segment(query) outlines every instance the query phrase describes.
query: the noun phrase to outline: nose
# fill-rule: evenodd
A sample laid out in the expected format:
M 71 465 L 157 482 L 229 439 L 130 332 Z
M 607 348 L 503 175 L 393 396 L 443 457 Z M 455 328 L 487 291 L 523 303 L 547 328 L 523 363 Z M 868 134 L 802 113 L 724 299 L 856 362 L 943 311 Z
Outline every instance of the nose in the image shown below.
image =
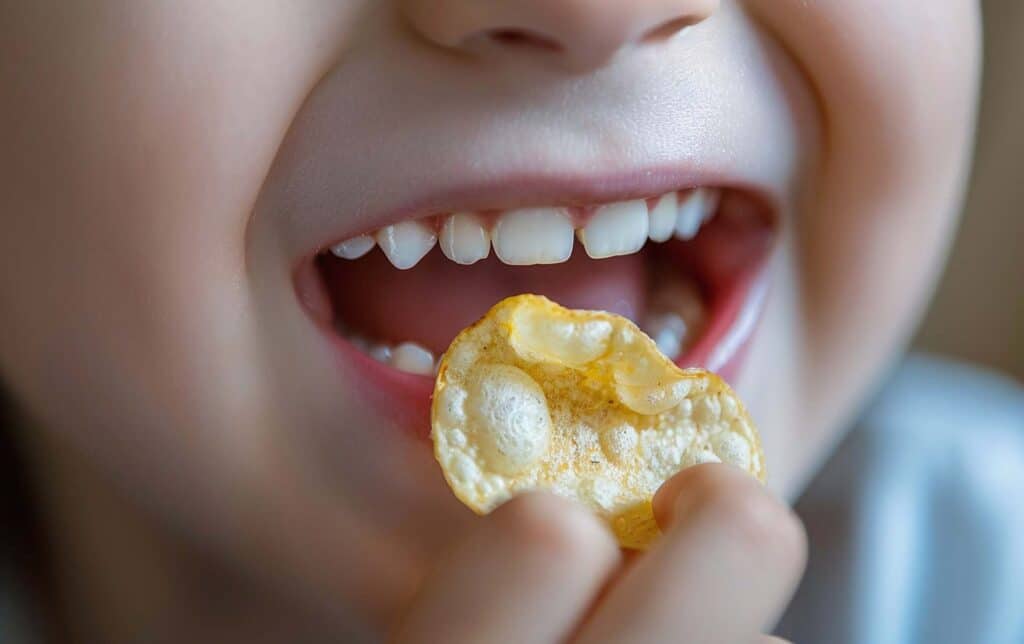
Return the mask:
M 403 0 L 403 10 L 414 28 L 426 39 L 443 47 L 486 58 L 538 56 L 577 72 L 590 70 L 604 65 L 620 51 L 632 46 L 663 41 L 685 28 L 705 20 L 717 10 L 720 0 Z

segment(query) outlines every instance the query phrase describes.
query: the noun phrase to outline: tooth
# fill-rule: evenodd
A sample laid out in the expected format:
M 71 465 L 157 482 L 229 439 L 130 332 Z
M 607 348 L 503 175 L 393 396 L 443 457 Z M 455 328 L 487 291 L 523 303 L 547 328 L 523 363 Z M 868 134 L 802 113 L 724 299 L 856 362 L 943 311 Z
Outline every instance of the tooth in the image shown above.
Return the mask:
M 458 264 L 469 265 L 487 257 L 490 251 L 490 236 L 488 230 L 484 227 L 480 218 L 472 213 L 455 213 L 444 219 L 439 237 L 439 244 L 445 256 Z
M 697 339 L 704 329 L 706 321 L 706 310 L 703 297 L 697 284 L 690 280 L 674 281 L 662 284 L 652 295 L 650 303 L 653 314 L 649 316 L 644 328 L 663 352 L 670 357 L 676 357 Z
M 598 259 L 635 253 L 643 247 L 648 235 L 648 216 L 646 202 L 642 200 L 634 200 L 605 205 L 598 208 L 584 229 L 580 231 L 580 239 L 588 255 L 592 258 Z
M 698 188 L 685 193 L 681 192 L 675 231 L 675 236 L 686 241 L 695 237 L 703 222 L 710 218 L 717 206 L 719 195 L 718 189 Z
M 379 229 L 376 235 L 377 242 L 391 263 L 397 268 L 403 270 L 413 267 L 429 252 L 436 242 L 436 236 L 431 228 L 418 221 L 404 221 Z
M 375 246 L 376 242 L 372 236 L 365 234 L 341 242 L 330 248 L 332 253 L 339 258 L 348 259 L 356 259 L 366 254 Z
M 656 242 L 663 242 L 668 240 L 674 232 L 678 208 L 678 200 L 677 193 L 672 192 L 663 196 L 650 211 L 649 222 L 649 238 Z
M 369 350 L 369 355 L 376 360 L 386 364 L 390 361 L 392 354 L 392 350 L 390 346 L 383 344 L 373 344 Z
M 406 342 L 397 346 L 392 352 L 389 363 L 393 367 L 404 372 L 421 375 L 432 375 L 434 371 L 434 356 L 430 351 L 415 343 Z
M 567 211 L 562 208 L 526 208 L 506 212 L 498 220 L 492 234 L 495 253 L 504 264 L 515 265 L 552 264 L 564 262 L 570 257 L 572 251 L 574 232 L 572 224 Z
M 687 326 L 682 317 L 674 313 L 667 313 L 654 316 L 648 321 L 645 331 L 655 342 L 661 352 L 671 359 L 676 359 L 681 353 L 687 334 Z

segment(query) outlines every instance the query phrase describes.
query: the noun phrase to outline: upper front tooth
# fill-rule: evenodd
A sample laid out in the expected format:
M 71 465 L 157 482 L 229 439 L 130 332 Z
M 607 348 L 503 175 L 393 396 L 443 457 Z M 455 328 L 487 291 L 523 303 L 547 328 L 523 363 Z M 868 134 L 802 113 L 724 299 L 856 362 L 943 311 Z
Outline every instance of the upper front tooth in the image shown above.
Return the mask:
M 478 216 L 472 213 L 455 213 L 444 219 L 439 238 L 439 244 L 444 255 L 454 262 L 464 265 L 472 264 L 487 257 L 490 251 L 490 235 Z
M 648 214 L 645 200 L 634 200 L 605 205 L 598 208 L 584 229 L 580 233 L 580 239 L 590 257 L 596 259 L 635 253 L 643 247 L 648 235 Z
M 677 193 L 672 192 L 663 196 L 650 211 L 649 220 L 649 238 L 656 242 L 663 242 L 669 239 L 675 230 L 678 208 Z
M 563 208 L 525 208 L 506 212 L 500 217 L 493 231 L 493 244 L 495 252 L 502 262 L 513 265 L 552 264 L 567 261 L 572 251 L 574 231 L 568 212 Z
M 346 259 L 355 259 L 361 257 L 370 251 L 376 244 L 374 237 L 364 234 L 341 242 L 331 247 L 331 251 L 335 256 Z
M 436 236 L 431 228 L 419 221 L 404 221 L 379 229 L 376 235 L 377 242 L 389 260 L 396 268 L 404 270 L 415 266 L 430 250 L 436 242 Z
M 685 193 L 681 194 L 676 223 L 675 236 L 686 241 L 695 237 L 701 226 L 713 213 L 718 203 L 719 194 L 717 190 L 706 188 L 698 188 Z

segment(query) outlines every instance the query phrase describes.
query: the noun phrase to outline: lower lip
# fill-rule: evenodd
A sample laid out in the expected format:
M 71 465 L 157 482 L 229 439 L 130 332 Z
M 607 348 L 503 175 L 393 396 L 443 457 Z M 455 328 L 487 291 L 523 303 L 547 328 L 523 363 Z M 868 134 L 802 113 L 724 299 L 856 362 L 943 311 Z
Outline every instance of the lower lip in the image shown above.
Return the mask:
M 698 341 L 675 362 L 681 367 L 701 367 L 715 372 L 730 382 L 734 382 L 740 372 L 751 341 L 757 329 L 768 295 L 770 280 L 769 261 L 763 261 L 735 280 L 728 292 L 719 294 L 711 304 L 709 312 L 710 323 Z M 430 407 L 434 381 L 431 377 L 404 373 L 373 359 L 337 333 L 329 321 L 313 320 L 328 343 L 345 379 L 353 384 L 360 396 L 383 417 L 390 419 L 397 428 L 421 439 L 428 439 L 430 432 Z
M 708 316 L 711 322 L 698 341 L 675 362 L 681 367 L 699 367 L 715 372 L 732 384 L 738 376 L 749 345 L 757 329 L 768 295 L 770 280 L 770 273 L 766 264 L 742 276 L 728 293 L 722 294 L 712 306 Z

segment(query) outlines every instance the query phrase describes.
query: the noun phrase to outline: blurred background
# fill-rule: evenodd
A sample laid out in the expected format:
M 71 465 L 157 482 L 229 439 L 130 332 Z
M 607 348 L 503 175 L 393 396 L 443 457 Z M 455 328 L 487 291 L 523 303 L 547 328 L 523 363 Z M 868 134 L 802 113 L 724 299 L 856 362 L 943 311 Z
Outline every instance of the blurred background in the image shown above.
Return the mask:
M 1024 316 L 1024 34 L 1024 0 L 986 0 L 982 3 L 985 35 L 983 83 L 974 164 L 962 220 L 941 283 L 913 342 L 913 350 L 970 364 L 989 373 L 931 357 L 914 356 L 895 368 L 887 387 L 865 408 L 862 417 L 795 506 L 807 525 L 811 546 L 807 573 L 777 633 L 795 642 L 923 644 L 943 643 L 1000 644 L 1024 642 L 1024 546 L 1024 513 L 1019 502 L 1024 493 Z M 927 11 L 928 0 L 913 5 Z
M 916 348 L 986 365 L 1024 381 L 1024 171 L 1022 165 L 1024 150 L 1024 3 L 1020 0 L 990 0 L 983 2 L 985 37 L 983 95 L 978 123 L 978 136 L 974 169 L 963 218 L 946 272 L 915 342 Z

